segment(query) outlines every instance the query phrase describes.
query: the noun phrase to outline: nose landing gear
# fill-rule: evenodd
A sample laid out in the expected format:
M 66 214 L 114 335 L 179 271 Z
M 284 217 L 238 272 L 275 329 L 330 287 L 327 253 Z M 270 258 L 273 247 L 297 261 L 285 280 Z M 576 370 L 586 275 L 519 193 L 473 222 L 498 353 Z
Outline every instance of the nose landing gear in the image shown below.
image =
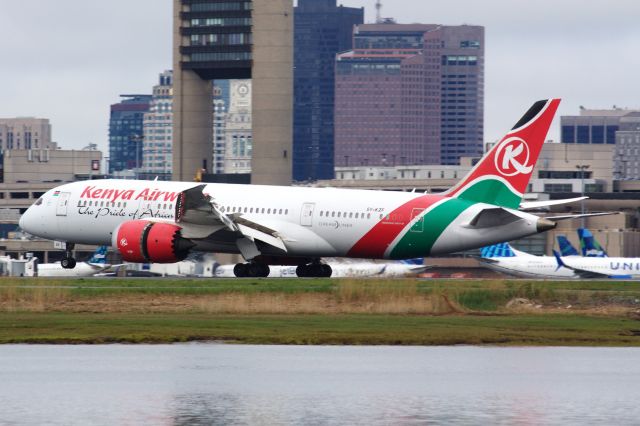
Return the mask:
M 61 264 L 62 268 L 67 269 L 71 269 L 75 268 L 76 264 L 76 260 L 73 257 L 73 256 L 72 252 L 76 244 L 67 242 L 65 245 L 65 257 L 61 260 Z

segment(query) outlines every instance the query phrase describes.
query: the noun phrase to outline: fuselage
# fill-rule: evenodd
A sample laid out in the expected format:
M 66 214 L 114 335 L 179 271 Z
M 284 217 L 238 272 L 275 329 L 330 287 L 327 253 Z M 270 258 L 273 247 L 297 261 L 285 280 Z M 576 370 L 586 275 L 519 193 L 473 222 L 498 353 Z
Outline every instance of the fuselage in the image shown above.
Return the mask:
M 39 277 L 88 277 L 104 271 L 112 265 L 107 265 L 93 266 L 84 262 L 78 263 L 74 269 L 64 269 L 59 262 L 58 263 L 46 264 L 37 264 L 37 272 Z
M 585 273 L 590 273 L 604 277 L 621 278 L 640 278 L 640 258 L 601 258 L 574 256 L 562 257 L 562 261 L 566 266 L 559 266 L 556 258 L 552 256 L 529 256 L 521 256 L 498 258 L 492 258 L 483 264 L 491 269 L 511 275 L 527 278 L 584 278 L 578 271 Z
M 537 233 L 537 216 L 515 210 L 508 210 L 519 218 L 516 222 L 488 227 L 475 227 L 468 224 L 482 211 L 495 206 L 442 195 L 320 188 L 219 184 L 207 184 L 203 190 L 223 214 L 239 216 L 273 230 L 282 236 L 287 252 L 268 246 L 261 247 L 264 255 L 303 257 L 343 257 L 401 259 L 447 253 L 474 248 Z M 43 238 L 68 242 L 100 245 L 111 244 L 113 231 L 123 222 L 135 220 L 174 222 L 176 218 L 176 201 L 180 193 L 198 185 L 193 183 L 119 180 L 94 180 L 66 184 L 47 192 L 21 217 L 20 226 L 28 232 Z M 237 253 L 236 237 L 225 232 L 223 224 L 211 226 L 211 236 L 197 241 L 196 251 Z
M 333 271 L 332 278 L 362 277 L 395 278 L 410 277 L 414 277 L 425 271 L 429 267 L 417 265 L 407 265 L 396 263 L 389 263 L 358 262 L 354 263 L 329 263 Z M 271 266 L 269 277 L 297 277 L 296 270 L 296 266 Z M 214 276 L 222 278 L 225 277 L 234 277 L 233 269 L 235 265 L 221 265 L 215 269 Z

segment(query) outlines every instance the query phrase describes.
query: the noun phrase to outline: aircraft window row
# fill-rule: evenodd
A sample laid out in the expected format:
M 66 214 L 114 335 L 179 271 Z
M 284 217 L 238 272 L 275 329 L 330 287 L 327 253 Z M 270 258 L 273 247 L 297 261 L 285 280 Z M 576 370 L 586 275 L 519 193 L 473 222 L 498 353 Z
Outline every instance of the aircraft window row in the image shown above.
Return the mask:
M 79 201 L 77 205 L 79 207 L 85 207 L 89 206 L 98 207 L 110 207 L 108 206 L 115 207 L 126 207 L 127 203 L 126 202 L 122 202 L 106 201 Z
M 79 207 L 88 207 L 86 206 L 95 207 L 105 207 L 127 208 L 127 202 L 102 201 L 96 201 L 90 200 L 92 201 L 79 201 L 77 205 Z M 173 204 L 163 203 L 165 204 L 157 204 L 157 209 L 173 209 Z
M 221 212 L 226 213 L 224 212 L 231 213 L 254 213 L 264 214 L 283 215 L 288 215 L 288 209 L 265 208 L 241 207 L 221 207 Z
M 319 216 L 322 217 L 340 218 L 359 219 L 371 219 L 371 213 L 349 212 L 324 211 L 320 211 Z M 382 218 L 382 213 L 379 217 Z

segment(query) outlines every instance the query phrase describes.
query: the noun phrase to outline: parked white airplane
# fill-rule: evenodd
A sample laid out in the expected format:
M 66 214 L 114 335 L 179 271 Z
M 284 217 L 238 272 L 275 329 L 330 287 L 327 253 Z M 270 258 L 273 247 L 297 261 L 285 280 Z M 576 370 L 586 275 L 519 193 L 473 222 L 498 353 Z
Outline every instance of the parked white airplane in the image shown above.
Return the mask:
M 332 268 L 332 277 L 340 278 L 343 277 L 372 277 L 391 278 L 414 277 L 426 271 L 429 267 L 422 264 L 406 261 L 377 263 L 361 261 L 353 262 L 335 262 L 329 261 L 327 264 Z M 297 277 L 296 266 L 271 266 L 269 277 Z M 214 276 L 222 278 L 225 277 L 235 277 L 234 270 L 235 265 L 219 265 L 214 272 Z
M 63 267 L 72 268 L 76 265 L 71 253 L 75 243 L 96 244 L 112 244 L 127 262 L 146 263 L 172 263 L 184 259 L 191 250 L 222 253 L 239 253 L 250 262 L 237 264 L 234 269 L 235 276 L 269 276 L 269 264 L 289 264 L 293 259 L 298 263 L 297 276 L 331 276 L 331 267 L 320 263 L 320 257 L 341 257 L 383 259 L 404 259 L 451 253 L 520 238 L 555 228 L 557 220 L 573 218 L 581 215 L 543 218 L 518 210 L 529 206 L 521 201 L 559 102 L 554 99 L 535 103 L 508 134 L 481 160 L 461 182 L 444 194 L 422 194 L 393 192 L 319 188 L 117 180 L 100 180 L 69 183 L 48 191 L 27 210 L 20 219 L 21 229 L 38 236 L 67 242 L 67 256 L 62 262 Z M 541 202 L 531 205 L 540 208 Z
M 36 269 L 32 271 L 27 270 L 26 275 L 35 275 L 36 270 L 39 277 L 88 277 L 103 272 L 113 266 L 106 263 L 107 246 L 100 246 L 95 252 L 91 259 L 85 262 L 78 263 L 74 269 L 63 268 L 61 262 L 51 263 L 32 263 L 31 269 Z
M 562 256 L 554 250 L 554 256 L 537 256 L 513 249 L 508 243 L 482 248 L 480 261 L 490 269 L 513 276 L 528 278 L 549 278 L 572 279 L 599 278 L 608 278 L 621 279 L 640 278 L 640 258 L 629 258 L 595 257 L 579 256 L 575 249 L 568 256 Z
M 538 256 L 534 255 L 514 249 L 507 243 L 503 243 L 486 247 L 481 250 L 481 256 L 478 260 L 488 268 L 495 271 L 505 274 L 523 278 L 550 278 L 569 279 L 578 278 L 574 271 L 570 269 L 562 267 L 558 267 L 558 263 L 554 256 Z

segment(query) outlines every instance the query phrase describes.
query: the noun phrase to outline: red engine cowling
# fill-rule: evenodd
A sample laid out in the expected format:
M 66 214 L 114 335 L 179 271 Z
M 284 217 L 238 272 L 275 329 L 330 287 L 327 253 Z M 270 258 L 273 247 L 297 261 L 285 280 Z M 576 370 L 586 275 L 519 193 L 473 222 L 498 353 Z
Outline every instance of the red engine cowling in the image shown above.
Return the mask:
M 181 228 L 177 225 L 165 223 L 159 223 L 141 220 L 126 221 L 118 226 L 113 234 L 112 244 L 121 254 L 124 261 L 139 263 L 172 263 L 184 260 L 194 244 L 181 236 Z

